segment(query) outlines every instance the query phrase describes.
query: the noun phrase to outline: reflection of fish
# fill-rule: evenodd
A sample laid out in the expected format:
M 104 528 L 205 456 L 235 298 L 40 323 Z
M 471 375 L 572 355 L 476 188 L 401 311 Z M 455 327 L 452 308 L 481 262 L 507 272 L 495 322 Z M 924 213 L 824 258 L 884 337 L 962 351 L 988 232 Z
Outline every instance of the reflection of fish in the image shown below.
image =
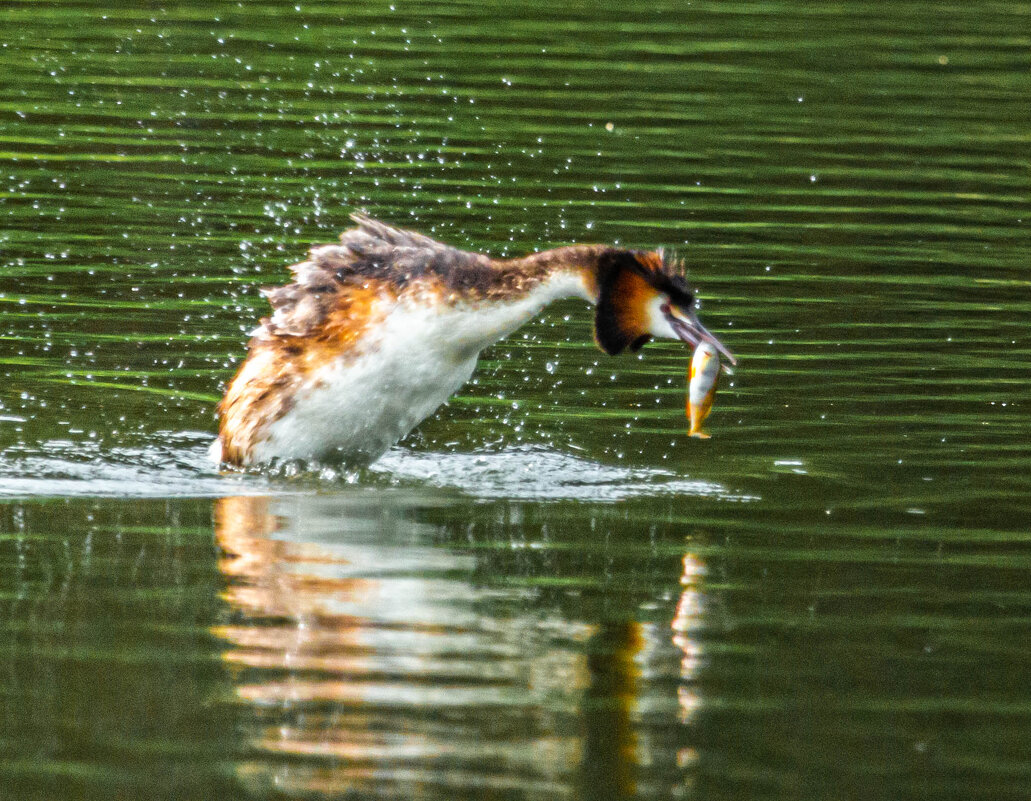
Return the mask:
M 721 368 L 721 364 L 716 350 L 710 343 L 702 341 L 696 348 L 689 369 L 689 387 L 687 403 L 687 416 L 690 422 L 689 436 L 708 439 L 710 435 L 701 430 L 702 423 L 709 414 L 715 395 L 717 382 Z

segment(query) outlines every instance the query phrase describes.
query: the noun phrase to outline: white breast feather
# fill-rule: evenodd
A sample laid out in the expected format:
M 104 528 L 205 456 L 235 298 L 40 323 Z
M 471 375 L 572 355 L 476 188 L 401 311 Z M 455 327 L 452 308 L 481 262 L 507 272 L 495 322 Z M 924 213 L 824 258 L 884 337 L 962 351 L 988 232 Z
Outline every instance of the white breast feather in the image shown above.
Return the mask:
M 266 438 L 255 446 L 248 461 L 259 462 L 275 459 L 320 458 L 337 452 L 357 461 L 373 461 L 439 407 L 470 378 L 481 350 L 511 333 L 556 298 L 574 295 L 588 296 L 580 277 L 572 274 L 558 274 L 518 301 L 496 302 L 450 306 L 445 304 L 399 303 L 376 329 L 366 333 L 362 356 L 344 358 L 321 369 L 298 394 L 290 410 L 269 427 Z

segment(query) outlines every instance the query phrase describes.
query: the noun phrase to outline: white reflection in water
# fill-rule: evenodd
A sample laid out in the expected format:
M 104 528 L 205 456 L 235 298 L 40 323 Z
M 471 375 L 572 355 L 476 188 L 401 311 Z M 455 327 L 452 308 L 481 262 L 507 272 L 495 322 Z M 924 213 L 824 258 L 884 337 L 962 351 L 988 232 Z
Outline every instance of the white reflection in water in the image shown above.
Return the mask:
M 704 606 L 699 583 L 705 566 L 690 554 L 684 556 L 681 592 L 672 621 L 672 642 L 660 625 L 631 620 L 586 624 L 555 614 L 500 612 L 491 602 L 499 591 L 473 584 L 474 558 L 433 543 L 442 533 L 425 520 L 445 498 L 388 490 L 358 490 L 324 497 L 233 497 L 214 502 L 215 534 L 222 552 L 219 565 L 226 578 L 227 623 L 213 631 L 228 644 L 224 654 L 239 699 L 250 712 L 243 716 L 254 755 L 238 765 L 238 775 L 248 788 L 294 796 L 378 795 L 437 798 L 510 790 L 549 796 L 571 794 L 588 797 L 600 786 L 613 798 L 636 797 L 660 755 L 668 754 L 662 787 L 687 788 L 694 750 L 667 745 L 668 723 L 651 732 L 647 723 L 669 715 L 668 680 L 671 654 L 676 654 L 678 724 L 689 724 L 700 702 L 693 687 L 701 664 L 701 649 L 691 635 L 701 623 Z
M 472 558 L 428 546 L 434 527 L 411 519 L 412 495 L 402 502 L 382 491 L 328 499 L 225 498 L 216 502 L 216 536 L 223 553 L 219 566 L 229 580 L 225 596 L 232 621 L 215 632 L 229 644 L 224 656 L 235 678 L 237 695 L 253 709 L 254 746 L 262 756 L 241 765 L 240 776 L 250 785 L 300 795 L 393 788 L 402 795 L 417 783 L 443 784 L 462 789 L 518 787 L 550 794 L 565 783 L 580 761 L 579 733 L 567 726 L 586 681 L 585 660 L 570 644 L 589 636 L 589 627 L 569 622 L 543 632 L 529 619 L 496 620 L 477 611 L 488 594 L 466 581 Z
M 685 786 L 694 751 L 668 745 L 669 717 L 688 724 L 700 701 L 692 688 L 702 663 L 699 645 L 691 639 L 705 611 L 699 583 L 705 566 L 689 553 L 683 557 L 682 589 L 670 629 L 632 619 L 585 623 L 553 611 L 491 603 L 501 594 L 510 600 L 519 590 L 501 591 L 474 583 L 475 558 L 434 543 L 443 533 L 426 520 L 446 498 L 378 488 L 318 497 L 236 497 L 217 500 L 214 518 L 229 621 L 213 632 L 227 644 L 224 656 L 241 703 L 253 755 L 238 765 L 238 775 L 251 789 L 303 797 L 336 796 L 343 792 L 401 797 L 447 798 L 510 790 L 548 797 L 570 794 L 590 798 L 597 787 L 607 787 L 607 797 L 632 797 L 658 781 L 649 772 L 662 771 L 661 787 Z M 680 692 L 671 699 L 668 681 L 673 664 Z
M 696 688 L 698 675 L 703 665 L 703 650 L 700 642 L 695 638 L 702 625 L 704 617 L 704 596 L 700 587 L 705 573 L 705 565 L 690 552 L 683 555 L 683 570 L 681 578 L 682 589 L 671 626 L 673 633 L 672 642 L 682 654 L 680 661 L 680 682 L 677 693 L 681 724 L 690 724 L 696 716 L 702 704 L 702 699 Z M 693 748 L 685 747 L 678 750 L 677 761 L 680 768 L 687 768 L 697 761 L 697 751 Z

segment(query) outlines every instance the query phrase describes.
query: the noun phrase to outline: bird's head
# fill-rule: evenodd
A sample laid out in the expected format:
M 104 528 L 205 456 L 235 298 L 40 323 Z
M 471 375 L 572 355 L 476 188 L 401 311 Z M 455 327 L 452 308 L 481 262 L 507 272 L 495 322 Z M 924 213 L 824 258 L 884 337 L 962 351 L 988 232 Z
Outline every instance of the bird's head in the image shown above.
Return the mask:
M 637 351 L 652 337 L 679 339 L 693 347 L 702 342 L 709 342 L 733 365 L 737 360 L 726 347 L 699 322 L 695 310 L 695 298 L 676 265 L 665 259 L 662 251 L 611 250 L 599 258 L 596 280 L 597 298 L 595 321 L 595 338 L 600 348 L 612 356 L 626 350 Z

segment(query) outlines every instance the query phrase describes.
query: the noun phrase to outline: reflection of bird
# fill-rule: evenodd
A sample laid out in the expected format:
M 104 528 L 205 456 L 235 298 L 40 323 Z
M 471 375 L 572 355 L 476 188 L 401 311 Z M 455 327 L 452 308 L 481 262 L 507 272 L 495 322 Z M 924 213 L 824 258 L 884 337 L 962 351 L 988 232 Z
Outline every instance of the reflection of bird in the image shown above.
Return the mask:
M 580 296 L 596 304 L 595 339 L 609 355 L 640 348 L 653 336 L 680 339 L 688 343 L 711 342 L 733 362 L 728 350 L 699 323 L 694 311 L 694 298 L 674 264 L 659 251 L 638 251 L 598 245 L 568 246 L 506 261 L 466 252 L 356 214 L 357 227 L 342 233 L 340 244 L 313 247 L 308 260 L 292 266 L 293 284 L 264 290 L 274 312 L 253 333 L 247 357 L 219 405 L 219 438 L 214 450 L 224 464 L 247 465 L 273 460 L 342 458 L 349 462 L 371 462 L 429 415 L 470 377 L 480 351 L 511 333 L 557 297 Z

